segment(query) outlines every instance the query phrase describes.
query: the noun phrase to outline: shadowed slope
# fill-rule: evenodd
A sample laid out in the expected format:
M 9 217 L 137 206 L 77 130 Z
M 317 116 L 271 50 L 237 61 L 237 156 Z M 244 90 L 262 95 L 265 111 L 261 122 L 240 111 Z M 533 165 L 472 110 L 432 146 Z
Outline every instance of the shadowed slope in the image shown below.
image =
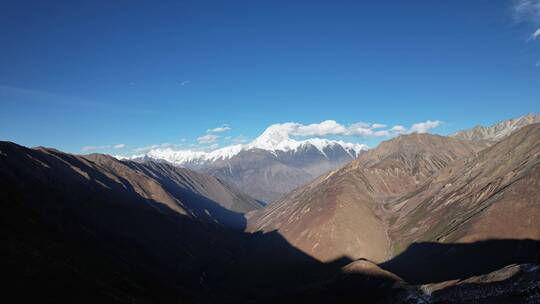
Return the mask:
M 515 278 L 502 271 L 505 283 L 491 282 L 489 277 L 471 278 L 471 282 L 488 282 L 487 286 L 474 286 L 449 283 L 432 287 L 437 296 L 431 297 L 369 261 L 356 261 L 343 257 L 324 265 L 294 248 L 276 232 L 248 234 L 226 230 L 220 225 L 199 217 L 187 207 L 196 203 L 185 200 L 181 203 L 159 182 L 167 179 L 157 177 L 169 167 L 141 168 L 103 156 L 79 157 L 48 149 L 34 150 L 7 143 L 0 143 L 0 201 L 2 206 L 0 235 L 5 245 L 1 247 L 3 275 L 10 280 L 4 285 L 6 297 L 14 296 L 21 301 L 61 302 L 172 303 L 246 303 L 304 302 L 317 303 L 363 301 L 375 303 L 431 303 L 431 299 L 445 299 L 452 295 L 476 295 L 480 293 L 497 291 L 496 297 L 510 297 L 514 303 L 534 303 L 538 289 L 536 273 L 517 273 Z M 449 268 L 455 261 L 448 257 L 474 261 L 479 258 L 475 244 L 458 245 L 458 255 L 448 255 L 453 250 L 431 251 L 434 255 L 417 265 L 432 267 L 434 261 Z M 517 248 L 518 257 L 532 253 L 531 246 L 523 246 L 510 239 L 504 248 Z M 441 279 L 455 276 L 454 269 L 440 268 L 447 275 Z M 484 303 L 490 303 L 493 294 L 483 294 Z M 499 247 L 488 247 L 490 253 L 500 253 Z M 424 255 L 415 253 L 406 263 Z M 499 261 L 510 262 L 523 261 L 519 258 Z M 520 282 L 519 288 L 511 288 L 515 282 Z M 506 289 L 501 295 L 501 283 Z M 491 264 L 481 271 L 492 269 Z
M 499 240 L 491 240 L 468 243 L 414 243 L 399 255 L 379 265 L 383 268 L 397 275 L 409 283 L 416 284 L 432 283 L 466 278 L 491 272 L 512 264 L 535 263 L 540 263 L 540 241 L 534 240 L 503 239 Z
M 180 200 L 163 188 L 159 182 L 113 158 L 102 156 L 78 157 L 48 149 L 29 149 L 10 143 L 0 142 L 0 185 L 2 253 L 2 272 L 11 282 L 4 287 L 20 300 L 38 298 L 42 301 L 111 302 L 172 302 L 213 301 L 213 297 L 229 301 L 240 297 L 242 288 L 254 288 L 264 275 L 270 280 L 278 270 L 277 265 L 282 265 L 281 274 L 286 268 L 305 267 L 317 267 L 317 262 L 291 246 L 276 233 L 258 237 L 223 229 L 221 223 L 217 224 L 193 211 L 194 206 L 201 201 L 188 201 L 190 197 Z M 283 287 L 274 280 L 274 284 L 261 284 L 268 293 Z M 301 277 L 290 275 L 287 280 L 298 283 Z M 257 266 L 262 274 L 247 275 Z M 261 265 L 261 261 L 268 261 L 268 268 Z M 32 287 L 32 292 L 28 292 L 29 283 Z M 230 276 L 238 279 L 231 282 Z
M 228 184 L 214 177 L 198 173 L 192 170 L 176 167 L 166 163 L 161 163 L 147 162 L 143 164 L 130 161 L 122 161 L 129 167 L 159 181 L 162 186 L 172 193 L 180 197 L 184 195 L 191 195 L 196 194 L 200 196 L 205 197 L 232 211 L 245 213 L 246 212 L 262 208 L 262 204 Z

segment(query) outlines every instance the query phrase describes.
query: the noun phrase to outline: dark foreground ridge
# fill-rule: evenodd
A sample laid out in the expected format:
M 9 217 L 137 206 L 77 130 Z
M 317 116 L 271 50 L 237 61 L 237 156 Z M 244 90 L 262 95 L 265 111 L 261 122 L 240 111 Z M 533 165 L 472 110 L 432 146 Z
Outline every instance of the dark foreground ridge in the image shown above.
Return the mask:
M 495 271 L 511 264 L 540 263 L 540 241 L 532 240 L 489 240 L 470 243 L 442 243 L 428 242 L 411 244 L 404 252 L 378 266 L 397 275 L 412 284 L 424 284 L 454 280 L 461 280 Z
M 4 298 L 14 297 L 18 301 L 97 303 L 255 303 L 296 302 L 327 303 L 331 302 L 400 303 L 417 303 L 421 300 L 436 303 L 450 292 L 472 287 L 456 285 L 436 289 L 437 297 L 427 297 L 422 288 L 406 283 L 422 283 L 433 278 L 414 274 L 414 263 L 428 268 L 439 262 L 446 266 L 437 269 L 446 274 L 435 279 L 448 279 L 469 274 L 447 272 L 455 267 L 456 260 L 432 257 L 437 252 L 447 253 L 453 249 L 435 245 L 418 245 L 420 249 L 409 250 L 380 267 L 366 260 L 353 261 L 345 257 L 326 263 L 321 263 L 292 246 L 277 232 L 251 234 L 229 228 L 233 220 L 240 215 L 224 207 L 234 205 L 206 188 L 215 181 L 193 176 L 187 172 L 165 171 L 124 162 L 105 156 L 76 156 L 49 149 L 29 149 L 12 143 L 0 142 L 0 200 L 2 208 L 0 234 L 3 244 L 1 248 Z M 514 299 L 526 301 L 537 299 L 539 271 L 515 271 L 507 280 L 524 280 L 522 293 L 512 293 Z M 499 245 L 488 246 L 473 244 L 459 247 L 454 258 L 466 261 L 477 254 L 477 248 L 501 251 Z M 533 262 L 526 253 L 525 258 L 489 261 L 477 271 L 494 270 L 506 263 Z M 521 245 L 530 241 L 506 240 L 516 251 L 537 252 L 538 242 Z M 227 195 L 243 198 L 231 189 Z M 494 284 L 482 278 L 483 286 Z M 422 265 L 419 260 L 423 256 L 429 257 Z

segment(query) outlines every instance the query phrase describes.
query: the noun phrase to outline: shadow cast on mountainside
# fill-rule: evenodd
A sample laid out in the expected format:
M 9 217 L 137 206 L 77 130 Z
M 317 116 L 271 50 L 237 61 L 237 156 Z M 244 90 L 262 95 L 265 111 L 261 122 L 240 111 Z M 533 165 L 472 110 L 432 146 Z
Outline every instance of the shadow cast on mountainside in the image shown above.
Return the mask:
M 129 180 L 88 164 L 77 157 L 49 150 L 45 152 L 0 142 L 0 200 L 2 208 L 0 215 L 0 235 L 3 245 L 0 250 L 3 275 L 9 279 L 4 289 L 8 295 L 14 295 L 21 301 L 38 299 L 45 302 L 217 302 L 255 301 L 285 293 L 296 293 L 300 285 L 313 284 L 322 274 L 323 264 L 292 246 L 279 233 L 253 234 L 225 229 L 221 226 L 195 220 L 179 213 L 161 202 L 143 197 L 132 185 L 143 180 Z
M 170 177 L 158 171 L 150 171 L 137 163 L 126 161 L 122 161 L 123 164 L 136 171 L 142 170 L 145 174 L 152 176 L 158 180 L 164 189 L 181 202 L 183 208 L 187 210 L 197 218 L 209 221 L 216 220 L 228 228 L 239 230 L 244 230 L 247 225 L 246 219 L 242 213 L 229 210 L 223 207 L 217 202 L 209 198 L 195 192 L 187 188 L 179 187 L 177 182 Z
M 540 241 L 534 240 L 501 239 L 497 240 L 489 240 L 470 243 L 438 243 L 432 242 L 414 243 L 399 255 L 379 265 L 380 267 L 397 275 L 412 284 L 422 284 L 467 278 L 473 276 L 488 273 L 499 269 L 511 264 L 540 263 Z
M 145 198 L 132 187 L 132 180 L 106 174 L 73 156 L 50 151 L 46 153 L 0 142 L 0 148 L 6 156 L 0 157 L 0 236 L 2 240 L 0 265 L 7 282 L 4 286 L 5 296 L 16 296 L 20 302 L 35 300 L 46 302 L 190 303 L 300 302 L 325 303 L 358 300 L 373 304 L 405 291 L 395 287 L 396 280 L 377 271 L 373 273 L 346 273 L 341 269 L 353 261 L 346 256 L 329 263 L 322 263 L 293 246 L 278 231 L 262 234 L 228 230 L 221 226 L 194 220 L 153 199 Z M 497 269 L 512 263 L 528 261 L 530 257 L 538 259 L 538 241 L 503 240 L 465 244 L 448 244 L 426 243 L 413 245 L 401 255 L 380 265 L 410 282 L 436 281 L 468 276 Z

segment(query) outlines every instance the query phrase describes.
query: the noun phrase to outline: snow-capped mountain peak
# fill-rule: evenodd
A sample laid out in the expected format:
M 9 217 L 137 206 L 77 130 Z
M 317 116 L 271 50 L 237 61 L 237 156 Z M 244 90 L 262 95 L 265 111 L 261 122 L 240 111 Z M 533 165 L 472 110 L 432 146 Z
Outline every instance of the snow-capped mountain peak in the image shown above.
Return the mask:
M 320 138 L 312 138 L 304 140 L 297 140 L 290 138 L 288 130 L 282 126 L 287 126 L 287 124 L 280 125 L 273 125 L 269 127 L 258 137 L 250 143 L 244 146 L 244 148 L 249 150 L 255 148 L 273 152 L 280 151 L 286 152 L 291 151 L 297 151 L 300 147 L 304 147 L 310 145 L 314 146 L 318 150 L 326 157 L 325 149 L 334 145 L 338 145 L 345 149 L 349 154 L 354 153 L 353 158 L 363 150 L 367 150 L 368 146 L 361 144 L 353 143 L 349 143 L 339 140 L 331 140 Z
M 279 152 L 290 152 L 295 153 L 301 148 L 315 147 L 326 159 L 328 149 L 339 146 L 345 150 L 353 160 L 362 150 L 367 150 L 367 146 L 363 144 L 345 142 L 341 140 L 332 140 L 320 138 L 313 138 L 302 140 L 297 140 L 289 137 L 289 132 L 282 127 L 287 124 L 269 126 L 261 135 L 251 142 L 246 144 L 240 144 L 228 146 L 208 152 L 209 151 L 186 150 L 169 148 L 159 148 L 153 149 L 144 154 L 134 155 L 130 157 L 118 157 L 116 158 L 165 161 L 178 165 L 195 167 L 210 162 L 229 159 L 237 155 L 241 152 L 256 149 L 268 151 L 275 155 Z

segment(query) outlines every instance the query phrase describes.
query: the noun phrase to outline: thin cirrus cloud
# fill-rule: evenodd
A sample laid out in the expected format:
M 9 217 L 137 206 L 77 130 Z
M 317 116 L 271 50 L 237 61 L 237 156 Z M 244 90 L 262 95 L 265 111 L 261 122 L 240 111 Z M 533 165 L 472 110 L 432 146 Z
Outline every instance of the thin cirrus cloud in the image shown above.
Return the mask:
M 540 37 L 540 0 L 516 0 L 513 7 L 514 18 L 517 23 L 523 23 L 528 24 L 534 26 L 532 33 L 527 39 L 527 43 L 533 41 Z M 534 67 L 539 67 L 538 61 L 536 62 Z
M 529 40 L 536 40 L 540 35 L 540 28 L 539 28 L 530 36 Z
M 111 145 L 93 146 L 85 146 L 80 149 L 84 152 L 96 151 L 100 150 L 115 149 L 122 149 L 126 147 L 126 144 L 114 144 L 116 145 Z
M 219 136 L 214 134 L 206 134 L 208 135 L 201 136 L 197 138 L 197 142 L 200 144 L 212 144 L 216 143 L 219 138 Z
M 222 133 L 231 130 L 231 127 L 228 125 L 222 125 L 222 126 L 210 129 L 207 130 L 207 133 Z
M 516 22 L 521 23 L 525 23 L 530 24 L 537 28 L 529 37 L 527 41 L 534 40 L 540 36 L 540 28 L 537 27 L 540 26 L 540 0 L 519 0 L 515 2 L 513 9 L 514 15 Z
M 132 150 L 137 153 L 142 153 L 147 152 L 154 149 L 174 148 L 179 148 L 183 146 L 180 144 L 163 143 L 161 144 L 156 144 L 147 146 L 139 147 Z
M 519 0 L 515 2 L 513 9 L 514 13 L 514 17 L 517 22 L 523 22 L 536 23 L 536 24 L 540 23 L 540 0 Z
M 20 105 L 25 105 L 29 106 L 40 105 L 50 107 L 70 107 L 89 108 L 102 111 L 127 113 L 140 115 L 155 114 L 160 113 L 153 109 L 149 109 L 119 106 L 111 102 L 103 102 L 85 99 L 74 96 L 70 96 L 58 93 L 11 86 L 0 84 L 0 97 L 5 98 Z
M 373 129 L 386 128 L 386 126 L 387 125 L 383 124 L 374 123 L 372 126 Z

